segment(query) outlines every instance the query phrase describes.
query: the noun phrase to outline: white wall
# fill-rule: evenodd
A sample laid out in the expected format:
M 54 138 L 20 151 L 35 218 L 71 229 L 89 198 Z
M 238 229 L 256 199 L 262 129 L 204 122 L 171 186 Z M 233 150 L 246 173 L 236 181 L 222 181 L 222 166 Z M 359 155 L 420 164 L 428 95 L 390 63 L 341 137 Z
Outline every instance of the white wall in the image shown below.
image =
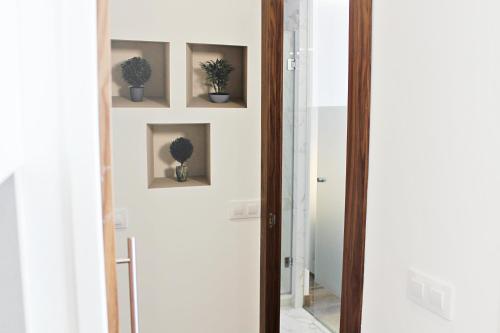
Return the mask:
M 22 0 L 7 3 L 11 8 L 6 16 L 9 26 L 2 26 L 0 33 L 9 52 L 2 52 L 0 56 L 8 75 L 4 75 L 2 89 L 7 107 L 0 115 L 1 170 L 0 179 L 6 174 L 14 174 L 17 211 L 17 229 L 19 233 L 19 252 L 26 333 L 106 332 L 105 298 L 100 207 L 96 68 L 96 16 L 95 3 L 86 1 L 73 1 L 69 4 L 58 0 L 38 1 Z M 3 168 L 3 156 L 7 156 L 8 168 Z M 9 332 L 20 333 L 25 331 L 20 328 Z M 11 229 L 11 236 L 15 237 L 15 229 Z M 14 54 L 18 61 L 10 61 Z M 17 286 L 1 285 L 6 288 Z
M 0 332 L 12 332 L 16 333 L 25 331 L 25 323 L 20 262 L 20 255 L 19 250 L 17 210 L 15 196 L 15 185 L 13 175 L 0 184 L 0 261 L 2 264 L 2 268 L 0 276 L 0 292 L 2 296 L 0 299 Z
M 14 149 L 12 143 L 19 140 L 20 119 L 19 106 L 19 90 L 11 87 L 18 87 L 20 83 L 18 74 L 19 68 L 19 51 L 20 45 L 17 34 L 11 31 L 18 23 L 18 7 L 16 2 L 12 1 L 3 4 L 4 13 L 10 13 L 10 15 L 5 15 L 4 19 L 0 20 L 0 30 L 3 44 L 8 47 L 9 52 L 1 52 L 0 57 L 0 61 L 5 64 L 2 69 L 4 80 L 0 80 L 0 90 L 9 96 L 4 99 L 0 111 L 0 183 L 10 176 L 19 164 L 21 160 L 21 152 L 19 148 Z
M 313 53 L 311 103 L 312 106 L 347 106 L 348 49 L 349 0 L 310 0 L 312 3 L 312 28 L 313 32 L 312 41 Z
M 145 332 L 227 332 L 254 333 L 258 331 L 259 319 L 259 282 L 260 226 L 259 220 L 234 222 L 228 219 L 228 205 L 231 200 L 259 199 L 260 193 L 260 48 L 261 4 L 259 0 L 234 1 L 230 0 L 201 1 L 197 0 L 181 1 L 147 0 L 139 4 L 132 0 L 113 0 L 111 4 L 111 34 L 114 39 L 155 40 L 170 42 L 171 60 L 171 106 L 170 110 L 134 109 L 114 109 L 112 118 L 114 190 L 117 208 L 124 208 L 128 210 L 129 229 L 117 233 L 118 256 L 125 256 L 126 236 L 135 236 L 137 240 L 139 311 L 141 330 Z M 146 123 L 187 123 L 192 122 L 211 123 L 211 187 L 147 189 Z M 186 42 L 238 45 L 248 45 L 248 109 L 186 109 Z M 124 333 L 129 331 L 126 271 L 120 270 L 121 326 Z
M 469 332 L 500 333 L 500 227 L 498 211 L 500 194 L 500 130 L 500 99 L 500 45 L 498 41 L 500 2 L 493 0 L 467 1 L 445 0 L 399 1 L 374 0 L 374 10 L 372 112 L 363 327 L 363 333 L 464 333 Z M 456 290 L 455 314 L 453 322 L 445 321 L 411 303 L 405 296 L 405 280 L 409 266 L 453 284 Z

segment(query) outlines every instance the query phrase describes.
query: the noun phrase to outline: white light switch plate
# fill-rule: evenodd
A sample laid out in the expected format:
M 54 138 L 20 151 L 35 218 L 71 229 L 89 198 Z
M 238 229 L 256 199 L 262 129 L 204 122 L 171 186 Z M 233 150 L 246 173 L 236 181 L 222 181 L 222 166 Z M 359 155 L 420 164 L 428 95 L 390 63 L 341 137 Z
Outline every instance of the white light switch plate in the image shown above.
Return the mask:
M 118 229 L 127 229 L 128 227 L 128 210 L 124 208 L 117 208 L 115 211 L 115 228 Z
M 237 220 L 250 219 L 260 218 L 260 200 L 236 200 L 230 202 L 229 209 L 229 219 L 233 220 Z
M 425 274 L 419 272 L 413 269 L 410 269 L 408 274 L 407 295 L 412 301 L 432 312 L 448 320 L 453 320 L 454 288 L 450 285 L 437 280 Z

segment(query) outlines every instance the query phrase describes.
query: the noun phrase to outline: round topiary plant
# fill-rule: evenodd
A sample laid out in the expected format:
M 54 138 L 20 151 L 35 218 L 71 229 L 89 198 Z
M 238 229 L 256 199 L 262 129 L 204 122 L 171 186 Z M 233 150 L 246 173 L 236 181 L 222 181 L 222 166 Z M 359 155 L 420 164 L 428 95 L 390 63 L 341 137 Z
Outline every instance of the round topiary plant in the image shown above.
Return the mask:
M 170 152 L 173 158 L 180 163 L 181 163 L 181 167 L 192 155 L 194 149 L 192 144 L 190 140 L 186 138 L 182 137 L 180 137 L 173 141 L 170 146 Z
M 151 75 L 151 67 L 147 60 L 139 57 L 134 57 L 121 64 L 122 72 L 123 79 L 130 85 L 130 94 L 132 102 L 142 102 L 144 95 L 144 84 L 150 79 Z
M 141 87 L 150 79 L 152 71 L 149 63 L 147 60 L 140 57 L 134 57 L 121 64 L 122 72 L 123 79 L 132 87 Z
M 170 146 L 170 152 L 173 158 L 181 164 L 180 166 L 176 166 L 175 174 L 176 174 L 177 181 L 182 182 L 186 182 L 188 175 L 188 167 L 184 164 L 191 156 L 193 152 L 193 146 L 190 140 L 186 138 L 180 137 L 172 142 Z

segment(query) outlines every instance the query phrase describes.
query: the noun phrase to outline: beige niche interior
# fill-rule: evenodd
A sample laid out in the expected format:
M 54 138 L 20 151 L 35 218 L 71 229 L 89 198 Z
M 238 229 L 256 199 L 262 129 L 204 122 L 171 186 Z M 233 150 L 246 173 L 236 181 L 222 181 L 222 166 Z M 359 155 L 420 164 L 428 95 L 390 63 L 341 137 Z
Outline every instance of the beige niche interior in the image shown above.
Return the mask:
M 164 188 L 198 186 L 210 186 L 210 124 L 206 123 L 192 123 L 190 124 L 147 124 L 147 152 L 148 188 Z M 175 177 L 175 167 L 181 164 L 174 160 L 170 153 L 170 144 L 179 137 L 184 137 L 190 140 L 194 147 L 192 156 L 186 163 L 188 167 L 188 180 L 185 182 L 178 182 Z
M 188 43 L 187 48 L 187 107 L 214 108 L 247 108 L 247 46 L 241 46 L 202 44 Z M 230 101 L 227 103 L 213 103 L 209 101 L 208 93 L 212 92 L 206 82 L 206 76 L 201 68 L 200 63 L 215 59 L 220 58 L 226 59 L 235 69 L 230 75 L 227 90 L 230 94 Z
M 169 43 L 165 42 L 137 41 L 121 40 L 112 40 L 111 45 L 112 86 L 112 107 L 119 107 L 158 108 L 166 108 L 170 106 L 169 99 Z M 145 59 L 150 63 L 152 70 L 151 79 L 145 83 L 144 98 L 143 102 L 134 102 L 130 101 L 129 84 L 122 78 L 121 63 L 133 57 L 141 57 Z

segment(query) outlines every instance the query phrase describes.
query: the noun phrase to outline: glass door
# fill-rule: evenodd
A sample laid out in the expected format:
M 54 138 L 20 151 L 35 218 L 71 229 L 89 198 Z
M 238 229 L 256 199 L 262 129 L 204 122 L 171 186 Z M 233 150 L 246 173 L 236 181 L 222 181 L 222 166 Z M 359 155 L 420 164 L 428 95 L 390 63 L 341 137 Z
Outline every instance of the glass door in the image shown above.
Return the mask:
M 306 332 L 308 328 L 315 327 L 322 331 L 339 332 L 342 282 L 347 134 L 348 27 L 349 0 L 285 0 L 283 83 L 282 227 L 281 266 L 282 328 L 300 327 L 300 332 Z
M 292 294 L 292 269 L 293 259 L 292 255 L 293 215 L 293 196 L 294 148 L 295 81 L 294 60 L 295 50 L 295 33 L 292 31 L 285 31 L 284 38 L 284 74 L 283 125 L 283 151 L 282 164 L 283 168 L 282 179 L 282 228 L 281 263 L 281 294 Z
M 310 274 L 310 278 L 308 302 L 305 303 L 305 309 L 309 312 L 318 320 L 333 332 L 339 332 L 342 282 L 344 224 L 345 196 L 347 117 L 347 108 L 343 106 L 322 107 L 317 109 L 317 147 L 316 214 L 314 240 L 314 267 Z

